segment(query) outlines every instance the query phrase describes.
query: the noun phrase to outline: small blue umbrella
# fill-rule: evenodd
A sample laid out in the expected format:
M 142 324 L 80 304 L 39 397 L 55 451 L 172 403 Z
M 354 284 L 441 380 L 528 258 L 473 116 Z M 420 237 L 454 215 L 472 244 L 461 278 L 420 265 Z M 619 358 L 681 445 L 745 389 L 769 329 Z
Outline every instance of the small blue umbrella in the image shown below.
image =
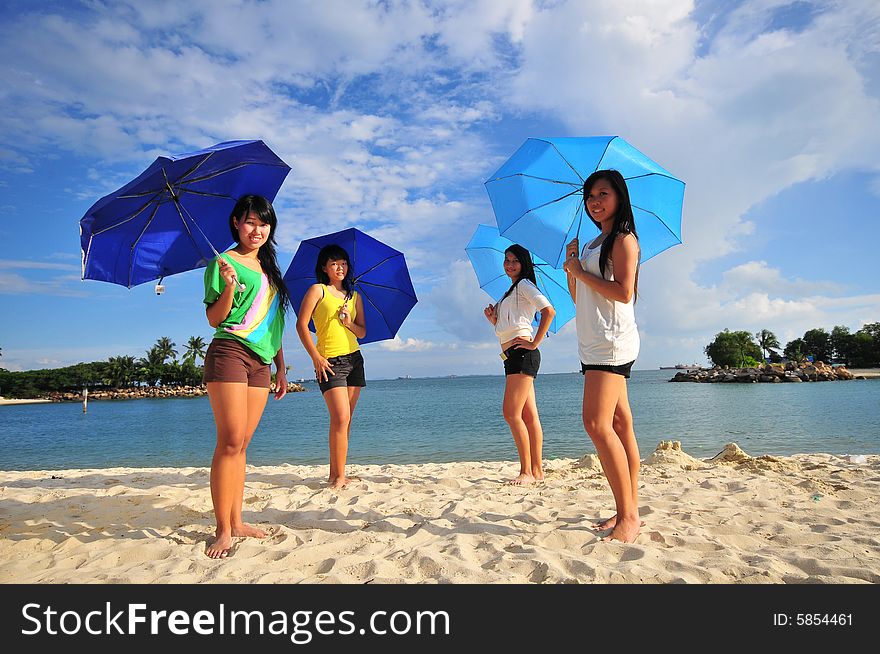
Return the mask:
M 481 288 L 496 302 L 504 295 L 511 283 L 503 268 L 506 249 L 514 243 L 500 235 L 496 227 L 480 224 L 465 249 L 475 272 Z M 554 268 L 532 253 L 537 286 L 554 307 L 556 314 L 548 331 L 555 333 L 575 316 L 575 306 L 568 289 L 566 275 L 563 270 Z M 540 324 L 536 317 L 534 324 Z
M 110 282 L 130 287 L 167 276 L 201 267 L 234 242 L 228 224 L 230 214 L 239 197 L 250 194 L 260 195 L 272 201 L 290 170 L 289 166 L 259 140 L 223 142 L 199 151 L 157 158 L 142 174 L 121 188 L 97 201 L 80 221 L 83 278 Z
M 284 276 L 294 311 L 298 314 L 302 300 L 310 286 L 316 283 L 315 269 L 319 252 L 325 245 L 338 244 L 349 254 L 355 290 L 361 294 L 365 315 L 366 337 L 358 340 L 362 344 L 394 338 L 406 317 L 417 302 L 416 296 L 403 254 L 357 229 L 351 228 L 342 231 L 302 241 Z M 310 322 L 310 329 L 314 332 L 314 325 Z
M 582 191 L 584 180 L 598 169 L 617 169 L 627 182 L 640 245 L 642 262 L 681 242 L 681 215 L 685 184 L 618 136 L 598 136 L 594 137 L 530 138 L 484 183 L 493 207 L 500 233 L 525 247 L 558 269 L 564 262 L 566 244 L 577 235 L 582 245 L 600 233 L 585 210 Z

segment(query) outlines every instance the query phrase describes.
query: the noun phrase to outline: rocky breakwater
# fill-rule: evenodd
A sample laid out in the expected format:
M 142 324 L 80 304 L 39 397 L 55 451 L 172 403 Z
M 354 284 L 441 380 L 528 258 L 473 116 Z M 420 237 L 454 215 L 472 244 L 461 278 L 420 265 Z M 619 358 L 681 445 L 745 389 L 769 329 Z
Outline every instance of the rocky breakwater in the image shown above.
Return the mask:
M 791 382 L 796 383 L 807 382 L 864 379 L 862 375 L 854 375 L 843 366 L 833 367 L 822 362 L 799 364 L 791 362 L 784 364 L 769 364 L 761 367 L 745 368 L 719 368 L 703 369 L 677 373 L 669 382 L 723 383 L 780 383 Z
M 171 398 L 192 398 L 207 395 L 207 387 L 203 384 L 198 386 L 158 387 L 138 387 L 123 389 L 89 389 L 88 400 L 121 400 Z M 54 392 L 45 394 L 44 398 L 54 402 L 83 402 L 83 396 L 81 392 Z M 288 392 L 301 392 L 307 390 L 300 384 L 290 382 L 288 386 Z M 274 382 L 270 389 L 270 393 L 276 391 Z

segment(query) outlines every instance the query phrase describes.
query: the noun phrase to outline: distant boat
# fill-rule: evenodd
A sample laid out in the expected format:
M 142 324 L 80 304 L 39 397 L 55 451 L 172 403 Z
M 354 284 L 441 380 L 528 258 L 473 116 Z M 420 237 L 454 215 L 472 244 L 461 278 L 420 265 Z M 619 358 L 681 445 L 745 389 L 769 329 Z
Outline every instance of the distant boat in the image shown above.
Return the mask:
M 660 370 L 668 370 L 672 369 L 685 370 L 702 369 L 702 366 L 698 364 L 682 364 L 680 363 L 673 366 L 660 366 Z
M 404 376 L 400 376 L 396 379 L 401 380 L 408 380 L 412 379 L 410 375 L 406 375 Z

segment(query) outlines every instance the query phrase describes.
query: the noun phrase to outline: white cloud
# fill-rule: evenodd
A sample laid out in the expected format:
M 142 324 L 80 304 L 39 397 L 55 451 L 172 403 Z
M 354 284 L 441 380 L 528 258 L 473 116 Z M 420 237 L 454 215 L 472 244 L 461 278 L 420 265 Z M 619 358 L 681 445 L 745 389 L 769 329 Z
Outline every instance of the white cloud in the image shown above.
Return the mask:
M 62 270 L 67 270 L 72 271 L 80 269 L 80 266 L 69 264 L 21 260 L 4 260 L 0 259 L 0 269 L 39 269 Z
M 480 289 L 471 265 L 468 261 L 456 260 L 449 267 L 425 299 L 434 311 L 437 324 L 450 334 L 466 342 L 490 342 L 494 340 L 494 327 L 486 320 L 483 310 L 492 300 L 487 294 Z
M 421 352 L 433 349 L 438 346 L 432 342 L 410 337 L 403 340 L 400 336 L 396 336 L 391 340 L 380 342 L 379 347 L 383 349 L 394 352 Z
M 842 285 L 831 282 L 812 282 L 801 279 L 784 279 L 780 271 L 768 265 L 767 261 L 751 261 L 736 266 L 723 273 L 723 284 L 731 293 L 738 294 L 749 292 L 761 291 L 778 295 L 795 295 L 800 296 L 821 293 L 842 292 Z
M 31 280 L 20 275 L 0 272 L 0 295 L 45 295 L 75 297 L 82 297 L 88 295 L 83 291 L 77 290 L 69 284 L 65 284 L 63 279 L 45 282 Z

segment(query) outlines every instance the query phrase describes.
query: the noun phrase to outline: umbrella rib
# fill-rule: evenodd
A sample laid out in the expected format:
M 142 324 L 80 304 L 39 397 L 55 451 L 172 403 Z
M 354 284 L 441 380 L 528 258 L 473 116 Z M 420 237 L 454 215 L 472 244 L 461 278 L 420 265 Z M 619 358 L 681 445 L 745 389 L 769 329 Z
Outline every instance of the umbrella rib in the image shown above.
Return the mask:
M 107 226 L 97 231 L 93 232 L 93 236 L 98 235 L 104 232 L 122 225 L 136 218 L 137 217 L 152 204 L 155 203 L 158 207 L 158 203 L 155 198 L 155 197 L 136 210 L 132 215 L 116 223 Z
M 128 270 L 129 276 L 127 288 L 132 288 L 132 277 L 134 265 L 134 252 L 140 240 L 150 225 L 153 219 L 154 219 L 159 207 L 158 202 L 153 206 L 153 211 L 137 238 L 135 239 L 130 248 Z
M 542 177 L 520 172 L 512 173 L 512 174 L 488 180 L 484 183 L 486 184 L 507 179 L 514 177 L 523 177 L 539 181 L 572 186 L 579 186 L 572 182 Z
M 404 256 L 399 252 L 395 254 L 385 258 L 374 265 L 370 268 L 362 272 L 353 282 L 357 282 L 363 278 L 367 274 L 378 268 L 380 266 L 394 258 L 398 256 Z M 355 246 L 356 248 L 356 241 Z
M 193 244 L 198 252 L 202 252 L 201 251 L 186 223 L 183 213 L 187 214 L 186 215 L 199 231 L 207 242 L 212 251 L 216 257 L 221 256 L 213 244 L 185 207 L 179 201 L 175 201 L 175 208 L 177 209 L 182 221 Z
M 551 142 L 552 147 L 557 153 L 562 160 L 578 177 L 581 181 L 581 186 L 583 186 L 584 179 L 578 171 L 559 150 L 555 144 Z M 607 150 L 607 143 L 606 145 L 606 152 Z M 603 151 L 603 158 L 605 153 Z M 601 162 L 601 156 L 599 160 Z
M 372 301 L 366 293 L 361 292 L 362 297 L 364 298 L 375 308 L 376 312 L 385 324 L 388 329 L 389 333 L 393 331 L 391 326 L 381 311 L 376 303 Z
M 675 237 L 679 244 L 682 243 L 680 236 L 676 235 L 674 231 L 668 226 L 662 218 L 655 213 L 644 208 L 636 205 L 632 205 L 633 207 L 638 209 L 642 211 L 655 217 L 660 223 L 671 235 Z
M 553 200 L 547 202 L 539 206 L 531 207 L 524 212 L 520 217 L 521 218 L 527 214 L 560 201 L 572 196 L 582 191 L 581 189 L 577 189 L 570 192 Z
M 548 273 L 543 273 L 542 278 L 545 284 L 551 283 L 568 294 L 568 290 L 567 286 L 564 286 L 555 279 Z M 552 267 L 547 264 L 539 264 L 535 267 L 544 266 L 552 269 Z
M 183 176 L 179 178 L 182 182 L 191 183 L 201 182 L 239 169 L 251 165 L 262 165 L 281 168 L 288 166 L 285 164 L 264 163 L 257 164 L 254 162 L 241 162 L 231 167 L 212 172 L 200 177 L 198 177 L 187 179 Z
M 650 172 L 640 175 L 635 175 L 630 177 L 624 178 L 628 181 L 638 179 L 646 177 L 655 176 L 663 177 L 672 181 L 680 183 L 684 186 L 684 182 L 681 180 L 673 176 L 658 172 Z
M 412 297 L 414 299 L 418 299 L 413 295 L 411 295 L 403 289 L 397 287 L 358 280 L 360 281 L 355 282 L 362 286 L 368 286 L 374 288 L 380 289 L 384 289 L 400 293 L 408 297 Z

